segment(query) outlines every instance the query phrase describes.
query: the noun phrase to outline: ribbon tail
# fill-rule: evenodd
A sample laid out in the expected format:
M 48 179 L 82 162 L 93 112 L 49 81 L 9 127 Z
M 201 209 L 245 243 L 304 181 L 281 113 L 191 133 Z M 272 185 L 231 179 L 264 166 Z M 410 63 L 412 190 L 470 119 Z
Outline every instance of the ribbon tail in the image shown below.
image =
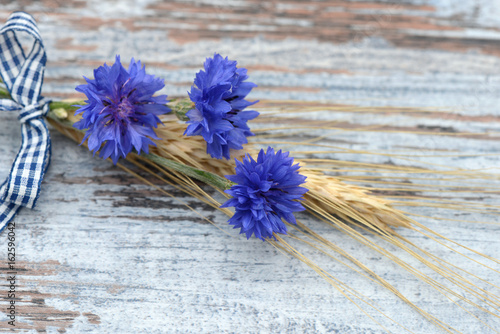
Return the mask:
M 27 123 L 22 125 L 22 143 L 21 148 L 13 164 L 10 175 L 0 188 L 0 234 L 9 223 L 15 216 L 22 206 L 33 208 L 39 196 L 40 188 L 43 177 L 50 163 L 51 153 L 51 142 L 49 132 L 45 122 L 41 119 L 35 119 Z
M 40 118 L 34 119 L 27 123 L 22 124 L 22 142 L 21 147 L 11 168 L 11 172 L 6 182 L 4 191 L 0 193 L 0 200 L 30 208 L 34 207 L 38 198 L 43 178 L 48 165 L 50 162 L 50 155 L 51 145 L 49 132 L 44 120 Z
M 21 206 L 16 204 L 3 201 L 0 200 L 0 234 L 15 216 L 21 207 Z M 0 193 L 3 192 L 5 187 L 5 182 L 0 189 Z

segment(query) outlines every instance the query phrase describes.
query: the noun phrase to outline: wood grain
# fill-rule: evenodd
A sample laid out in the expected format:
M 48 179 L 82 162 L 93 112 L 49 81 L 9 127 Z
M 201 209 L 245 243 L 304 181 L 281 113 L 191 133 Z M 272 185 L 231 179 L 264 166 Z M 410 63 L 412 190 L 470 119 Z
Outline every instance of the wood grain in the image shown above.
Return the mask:
M 339 149 L 323 149 L 303 156 L 312 159 L 325 158 L 391 166 L 432 167 L 439 171 L 450 169 L 481 170 L 495 175 L 489 180 L 469 180 L 488 192 L 460 192 L 460 181 L 449 192 L 419 192 L 413 179 L 404 173 L 396 174 L 405 184 L 374 190 L 396 199 L 398 195 L 421 195 L 499 206 L 500 82 L 499 7 L 486 0 L 467 0 L 458 4 L 447 1 L 210 1 L 61 1 L 0 1 L 0 20 L 6 19 L 12 10 L 26 10 L 37 18 L 49 58 L 43 92 L 52 98 L 81 97 L 73 90 L 94 68 L 120 54 L 125 63 L 131 56 L 143 60 L 149 71 L 166 79 L 165 93 L 171 96 L 184 96 L 204 59 L 219 51 L 248 68 L 251 79 L 259 85 L 250 97 L 263 100 L 256 106 L 263 116 L 252 127 L 266 136 L 266 127 L 298 124 L 309 129 L 282 130 L 284 140 L 317 140 L 317 144 L 334 145 Z M 0 284 L 0 331 L 52 333 L 304 333 L 382 333 L 386 332 L 310 269 L 258 240 L 246 240 L 226 225 L 226 216 L 168 186 L 163 187 L 178 198 L 169 198 L 85 150 L 56 132 L 52 132 L 54 157 L 35 210 L 22 209 L 16 220 L 18 282 L 18 326 L 13 330 L 5 324 L 6 285 Z M 367 264 L 420 306 L 464 333 L 494 333 L 426 285 L 387 259 L 303 213 L 299 219 Z M 468 247 L 498 258 L 500 254 L 498 210 L 489 214 L 424 207 L 402 207 L 411 213 L 450 220 L 418 218 L 421 223 Z M 438 330 L 388 291 L 315 251 L 303 248 L 305 254 L 374 301 L 381 310 L 416 333 L 434 333 Z M 6 177 L 21 140 L 16 115 L 2 112 L 0 118 L 0 180 Z M 410 229 L 397 232 L 436 255 L 454 262 L 499 286 L 499 275 L 459 256 Z M 380 244 L 430 275 L 434 273 L 393 246 L 379 239 Z M 406 331 L 375 311 L 368 312 L 389 331 L 400 334 Z M 333 172 L 340 177 L 375 175 L 374 170 L 347 172 Z M 500 328 L 499 319 L 477 312 L 479 318 L 494 328 Z M 427 175 L 430 185 L 445 185 L 443 174 Z M 0 235 L 0 260 L 7 257 L 6 233 Z M 213 226 L 184 206 L 185 202 L 217 224 Z M 297 143 L 292 150 L 305 151 L 311 148 Z M 265 145 L 266 138 L 257 136 L 253 141 Z M 0 263 L 3 281 L 6 263 Z M 477 254 L 467 253 L 473 259 L 482 260 Z

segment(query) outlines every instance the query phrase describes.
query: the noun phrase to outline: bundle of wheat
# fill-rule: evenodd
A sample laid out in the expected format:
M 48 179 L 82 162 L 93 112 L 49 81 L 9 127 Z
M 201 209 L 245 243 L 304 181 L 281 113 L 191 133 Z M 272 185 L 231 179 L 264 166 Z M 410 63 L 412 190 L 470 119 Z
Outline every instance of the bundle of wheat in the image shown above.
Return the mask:
M 486 326 L 490 325 L 465 307 L 471 306 L 495 318 L 499 318 L 500 298 L 497 286 L 421 248 L 415 243 L 398 233 L 397 228 L 411 229 L 449 248 L 444 242 L 449 240 L 414 220 L 393 205 L 402 204 L 407 205 L 437 205 L 447 209 L 454 203 L 442 202 L 424 202 L 433 198 L 420 196 L 417 201 L 391 201 L 371 192 L 368 187 L 346 183 L 323 172 L 339 163 L 345 168 L 355 170 L 360 163 L 345 161 L 341 163 L 332 159 L 295 159 L 301 166 L 301 173 L 308 177 L 305 186 L 308 190 L 302 203 L 309 213 L 377 253 L 386 257 L 413 275 L 431 286 Z M 161 140 L 155 140 L 156 147 L 152 147 L 150 154 L 129 154 L 126 159 L 131 165 L 118 164 L 121 168 L 168 195 L 172 196 L 159 184 L 168 184 L 231 216 L 233 211 L 221 207 L 220 201 L 197 181 L 202 181 L 216 189 L 221 194 L 228 197 L 224 192 L 232 184 L 222 176 L 234 173 L 234 160 L 213 160 L 206 152 L 205 143 L 201 137 L 184 137 L 186 125 L 173 116 L 161 116 L 164 126 L 156 130 Z M 453 327 L 441 321 L 426 310 L 416 305 L 379 274 L 375 268 L 370 268 L 343 249 L 299 221 L 297 225 L 287 224 L 290 230 L 287 235 L 274 234 L 276 239 L 265 239 L 272 245 L 306 264 L 353 302 L 366 314 L 374 320 L 361 304 L 371 307 L 391 319 L 352 287 L 338 279 L 311 259 L 300 253 L 301 246 L 315 249 L 386 288 L 407 303 L 428 320 L 446 332 L 457 332 Z M 79 118 L 71 115 L 73 109 L 66 103 L 53 104 L 54 113 L 49 114 L 49 122 L 59 131 L 77 142 L 81 142 L 84 134 L 71 126 Z M 414 267 L 401 254 L 410 255 L 438 275 L 439 279 Z M 254 146 L 259 145 L 259 140 L 273 138 L 267 130 L 265 136 L 256 135 L 256 143 L 245 146 L 245 153 L 255 157 L 257 152 Z M 432 170 L 409 168 L 398 171 L 402 173 L 436 173 Z M 399 248 L 402 254 L 391 252 L 385 248 L 381 242 L 387 242 Z M 151 183 L 140 172 L 145 172 L 155 177 L 160 183 Z M 231 151 L 231 158 L 241 159 L 244 155 L 239 151 Z M 497 265 L 499 260 L 474 252 Z M 373 183 L 392 185 L 393 181 L 378 180 Z M 420 190 L 433 189 L 425 184 L 420 186 Z M 467 171 L 457 171 L 455 175 L 467 175 Z M 391 166 L 376 166 L 380 169 L 390 170 Z M 360 179 L 365 185 L 371 179 Z M 454 249 L 458 254 L 469 257 L 458 250 Z M 461 209 L 468 210 L 468 206 L 461 205 Z M 293 146 L 294 142 L 282 142 Z M 277 131 L 275 141 L 280 136 Z M 493 267 L 488 268 L 498 273 Z M 373 239 L 370 235 L 379 237 Z M 216 226 L 216 222 L 209 221 Z

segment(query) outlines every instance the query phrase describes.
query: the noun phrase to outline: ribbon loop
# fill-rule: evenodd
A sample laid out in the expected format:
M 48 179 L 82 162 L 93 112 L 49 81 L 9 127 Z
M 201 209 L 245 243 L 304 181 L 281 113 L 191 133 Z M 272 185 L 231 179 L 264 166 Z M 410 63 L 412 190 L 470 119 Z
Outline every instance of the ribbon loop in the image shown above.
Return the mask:
M 0 110 L 19 111 L 18 118 L 21 124 L 22 140 L 21 147 L 12 165 L 9 177 L 0 187 L 0 232 L 4 228 L 22 206 L 30 208 L 34 207 L 40 191 L 40 186 L 44 175 L 50 162 L 51 146 L 49 131 L 43 118 L 49 110 L 49 101 L 44 99 L 40 95 L 46 61 L 46 56 L 42 40 L 35 21 L 29 14 L 22 12 L 14 12 L 0 31 L 0 74 L 11 95 L 12 100 L 0 100 Z M 17 37 L 17 32 L 23 32 L 29 34 L 34 40 L 31 51 L 26 55 L 22 46 Z

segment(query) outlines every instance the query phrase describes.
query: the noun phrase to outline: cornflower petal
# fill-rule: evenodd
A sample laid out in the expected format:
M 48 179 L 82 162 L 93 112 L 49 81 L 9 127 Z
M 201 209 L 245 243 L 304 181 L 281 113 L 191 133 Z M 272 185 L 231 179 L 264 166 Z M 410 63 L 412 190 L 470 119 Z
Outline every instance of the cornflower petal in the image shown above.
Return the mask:
M 143 151 L 148 152 L 148 145 L 155 145 L 150 138 L 159 139 L 153 129 L 161 122 L 158 116 L 171 111 L 166 105 L 167 101 L 167 95 L 153 96 L 156 92 L 164 87 L 164 81 L 146 73 L 140 61 L 136 61 L 132 57 L 128 70 L 123 67 L 120 61 L 120 57 L 116 56 L 115 62 L 111 67 L 106 64 L 94 70 L 94 79 L 85 78 L 87 84 L 77 86 L 76 90 L 87 95 L 86 105 L 79 106 L 74 115 L 82 113 L 82 119 L 73 125 L 78 129 L 87 131 L 82 142 L 88 139 L 88 148 L 95 153 L 100 149 L 100 156 L 105 159 L 111 158 L 115 165 L 120 157 L 126 157 L 134 148 L 139 153 Z
M 247 121 L 255 118 L 260 114 L 255 111 L 242 111 L 247 107 L 259 101 L 251 102 L 244 99 L 256 85 L 250 82 L 244 81 L 248 78 L 246 69 L 236 67 L 236 61 L 229 60 L 216 53 L 213 58 L 207 58 L 204 64 L 204 70 L 197 72 L 191 91 L 187 93 L 196 108 L 185 114 L 189 119 L 187 128 L 184 134 L 189 136 L 202 135 L 207 143 L 207 153 L 216 159 L 230 158 L 230 149 L 240 149 L 248 142 L 246 137 L 254 135 L 247 125 Z
M 308 189 L 298 186 L 305 182 L 306 177 L 299 174 L 298 169 L 298 164 L 293 165 L 293 158 L 289 157 L 288 152 L 276 151 L 269 146 L 267 151 L 260 150 L 256 162 L 251 156 L 247 155 L 242 162 L 236 160 L 235 175 L 225 176 L 231 181 L 237 183 L 225 192 L 233 197 L 224 203 L 221 207 L 235 207 L 235 213 L 229 220 L 229 224 L 240 229 L 240 233 L 245 233 L 248 239 L 253 235 L 260 239 L 272 238 L 276 239 L 273 233 L 287 233 L 287 228 L 283 221 L 296 224 L 293 212 L 306 210 L 300 202 Z

